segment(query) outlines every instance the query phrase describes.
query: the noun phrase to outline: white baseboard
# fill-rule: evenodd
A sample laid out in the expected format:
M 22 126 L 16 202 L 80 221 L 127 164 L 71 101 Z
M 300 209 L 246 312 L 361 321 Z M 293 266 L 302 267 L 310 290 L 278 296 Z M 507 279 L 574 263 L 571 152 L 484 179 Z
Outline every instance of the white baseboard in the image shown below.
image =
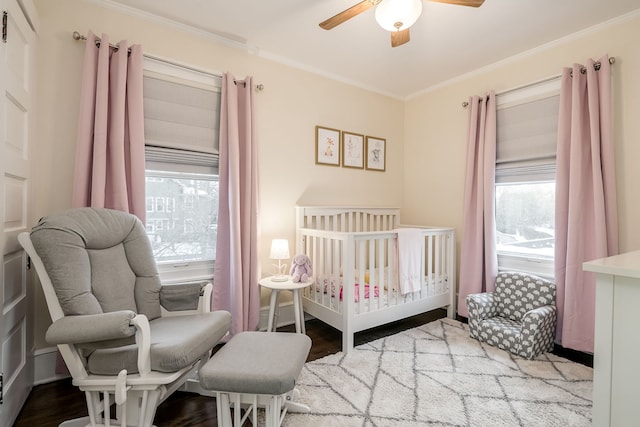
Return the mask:
M 36 350 L 34 353 L 34 385 L 46 384 L 55 381 L 69 377 L 69 374 L 57 374 L 56 371 L 57 347 L 54 346 Z
M 69 377 L 69 374 L 56 374 L 56 367 L 57 349 L 56 346 L 39 349 L 34 352 L 34 385 L 44 384 Z M 280 304 L 279 315 L 277 319 L 277 327 L 290 325 L 295 323 L 294 311 L 292 302 Z M 261 307 L 259 319 L 259 330 L 265 331 L 268 324 L 269 307 Z

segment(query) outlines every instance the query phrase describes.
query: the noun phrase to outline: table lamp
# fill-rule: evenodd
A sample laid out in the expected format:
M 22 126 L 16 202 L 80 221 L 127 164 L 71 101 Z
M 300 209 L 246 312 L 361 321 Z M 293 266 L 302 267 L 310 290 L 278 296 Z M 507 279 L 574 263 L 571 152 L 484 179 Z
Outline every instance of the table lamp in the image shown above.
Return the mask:
M 271 280 L 274 281 L 285 281 L 289 278 L 284 273 L 288 264 L 282 264 L 282 260 L 290 258 L 288 240 L 284 239 L 273 239 L 271 244 L 270 257 L 272 259 L 278 260 L 278 264 L 273 264 L 275 272 Z

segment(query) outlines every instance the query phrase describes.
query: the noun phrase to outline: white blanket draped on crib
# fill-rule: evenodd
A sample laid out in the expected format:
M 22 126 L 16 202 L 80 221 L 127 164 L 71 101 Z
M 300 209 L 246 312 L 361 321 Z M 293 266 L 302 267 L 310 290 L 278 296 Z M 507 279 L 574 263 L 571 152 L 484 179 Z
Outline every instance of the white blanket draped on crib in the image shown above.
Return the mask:
M 400 228 L 394 231 L 398 233 L 397 242 L 397 251 L 399 288 L 402 295 L 419 291 L 421 287 L 421 263 L 423 255 L 422 251 L 423 243 L 423 233 L 421 229 L 411 228 Z

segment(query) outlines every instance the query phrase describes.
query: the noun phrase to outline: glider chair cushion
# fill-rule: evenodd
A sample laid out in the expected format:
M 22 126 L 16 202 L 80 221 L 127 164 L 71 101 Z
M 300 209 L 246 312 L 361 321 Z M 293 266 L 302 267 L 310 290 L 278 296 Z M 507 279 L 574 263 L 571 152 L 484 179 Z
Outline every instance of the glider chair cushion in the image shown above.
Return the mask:
M 127 310 L 146 315 L 149 321 L 161 316 L 159 296 L 161 286 L 150 244 L 142 225 L 135 216 L 119 211 L 90 208 L 80 208 L 43 218 L 30 234 L 35 249 L 41 258 L 48 273 L 63 311 L 65 315 L 82 315 Z
M 64 317 L 54 323 L 47 332 L 46 339 L 51 344 L 63 344 L 74 343 L 87 360 L 86 367 L 89 373 L 100 375 L 116 375 L 124 368 L 129 373 L 137 373 L 137 346 L 134 341 L 135 329 L 130 323 L 135 314 L 131 312 L 115 312 L 97 316 L 74 316 Z M 225 335 L 228 329 L 228 323 L 224 319 L 226 312 L 209 313 L 158 318 L 150 322 L 150 366 L 152 371 L 167 372 L 174 372 L 192 364 L 213 347 L 221 337 Z M 115 338 L 119 334 L 122 338 L 131 337 L 125 340 Z M 113 332 L 121 329 L 121 333 Z M 213 339 L 217 340 L 211 344 Z
M 512 272 L 506 272 L 498 274 L 494 292 L 467 295 L 466 301 L 469 313 L 469 328 L 471 337 L 527 358 L 532 359 L 541 353 L 553 350 L 555 337 L 556 321 L 556 286 L 551 282 L 535 276 Z
M 18 238 L 33 261 L 41 281 L 53 323 L 47 331 L 45 340 L 58 346 L 71 373 L 75 384 L 88 393 L 102 393 L 115 396 L 117 405 L 125 405 L 117 420 L 126 420 L 126 425 L 151 425 L 157 405 L 190 378 L 194 378 L 198 367 L 209 359 L 210 351 L 229 330 L 232 315 L 225 311 L 210 312 L 211 283 L 195 283 L 161 286 L 151 246 L 142 223 L 133 215 L 115 210 L 92 208 L 77 208 L 43 218 L 30 234 L 24 233 Z M 97 413 L 99 396 L 87 397 L 91 426 L 96 426 L 104 411 Z

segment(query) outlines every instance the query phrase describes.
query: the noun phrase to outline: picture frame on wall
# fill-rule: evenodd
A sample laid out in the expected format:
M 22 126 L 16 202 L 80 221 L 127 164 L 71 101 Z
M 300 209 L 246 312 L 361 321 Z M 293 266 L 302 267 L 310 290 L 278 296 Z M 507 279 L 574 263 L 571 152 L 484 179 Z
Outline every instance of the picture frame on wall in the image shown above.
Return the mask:
M 385 171 L 386 167 L 386 140 L 381 138 L 366 136 L 366 152 L 365 159 L 366 163 L 365 166 L 367 170 Z
M 316 164 L 323 165 L 340 166 L 340 130 L 320 126 L 316 126 Z
M 342 131 L 342 167 L 362 169 L 364 168 L 364 135 Z

